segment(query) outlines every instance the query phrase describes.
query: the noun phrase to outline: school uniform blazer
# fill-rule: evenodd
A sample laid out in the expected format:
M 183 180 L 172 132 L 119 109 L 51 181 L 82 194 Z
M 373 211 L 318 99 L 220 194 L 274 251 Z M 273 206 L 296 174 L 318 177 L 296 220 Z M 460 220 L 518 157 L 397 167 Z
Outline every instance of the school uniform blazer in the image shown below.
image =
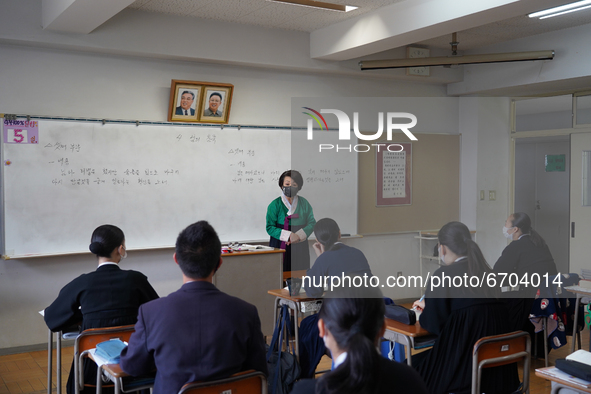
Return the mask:
M 331 250 L 326 251 L 319 256 L 312 267 L 307 271 L 307 275 L 311 280 L 305 279 L 304 288 L 308 297 L 320 297 L 323 293 L 323 282 L 325 276 L 338 276 L 341 280 L 344 273 L 347 276 L 362 276 L 367 273 L 368 279 L 372 276 L 370 267 L 366 258 L 360 250 L 341 243 L 336 243 Z M 327 279 L 330 287 L 331 280 Z
M 529 318 L 537 291 L 539 287 L 533 286 L 537 279 L 532 280 L 532 274 L 538 274 L 540 287 L 545 287 L 545 282 L 544 275 L 548 273 L 550 284 L 557 273 L 557 269 L 554 260 L 548 247 L 540 248 L 534 245 L 529 235 L 523 235 L 517 240 L 511 242 L 503 251 L 501 256 L 494 265 L 494 271 L 498 273 L 517 274 L 517 278 L 507 276 L 505 282 L 504 286 L 508 286 L 508 282 L 521 282 L 519 291 L 503 292 L 503 298 L 505 298 L 509 312 L 508 318 L 512 323 L 513 330 L 531 329 Z M 528 283 L 526 287 L 524 278 Z
M 373 394 L 388 394 L 392 393 L 407 394 L 427 394 L 428 390 L 419 374 L 413 369 L 405 364 L 389 360 L 376 354 L 376 357 L 379 357 L 378 364 L 376 369 L 378 373 L 374 378 L 379 382 Z M 319 379 L 303 379 L 296 383 L 290 394 L 312 394 L 316 393 L 316 385 Z M 321 390 L 320 394 L 324 394 L 326 392 Z
M 516 273 L 520 280 L 526 272 L 530 276 L 527 280 L 531 280 L 531 274 L 538 273 L 540 276 L 548 273 L 551 277 L 557 275 L 557 269 L 554 260 L 548 247 L 542 248 L 536 247 L 531 240 L 530 235 L 523 235 L 521 238 L 510 243 L 503 251 L 501 256 L 494 265 L 495 272 L 512 274 L 510 273 Z
M 101 266 L 94 271 L 80 276 L 63 287 L 55 301 L 45 310 L 44 317 L 47 326 L 53 331 L 59 331 L 82 322 L 82 329 L 107 327 L 131 324 L 135 324 L 139 306 L 148 301 L 158 298 L 157 293 L 149 283 L 145 275 L 139 272 L 131 270 L 122 270 L 117 264 L 107 264 Z
M 219 291 L 212 283 L 200 281 L 186 283 L 177 291 L 167 296 L 141 306 L 134 332 L 130 338 L 129 345 L 122 353 L 120 363 L 122 369 L 131 375 L 138 376 L 156 370 L 154 394 L 177 394 L 184 384 L 196 381 L 209 381 L 224 378 L 241 371 L 253 369 L 267 373 L 265 348 L 260 321 L 256 307 L 244 301 Z

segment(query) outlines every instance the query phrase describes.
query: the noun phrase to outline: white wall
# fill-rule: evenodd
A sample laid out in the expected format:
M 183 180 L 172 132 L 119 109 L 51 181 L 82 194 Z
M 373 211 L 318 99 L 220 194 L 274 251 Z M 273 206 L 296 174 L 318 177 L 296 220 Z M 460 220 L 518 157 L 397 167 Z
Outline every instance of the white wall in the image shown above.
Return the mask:
M 510 126 L 509 122 L 510 102 L 509 98 L 479 98 L 476 110 L 478 115 L 475 124 L 478 130 L 477 186 L 476 191 L 485 190 L 485 201 L 477 201 L 476 220 L 477 241 L 485 257 L 492 267 L 507 244 L 501 230 L 509 213 L 510 189 L 510 178 L 509 174 L 510 162 Z M 495 191 L 496 198 L 493 202 L 489 198 L 489 191 Z
M 5 45 L 0 45 L 0 56 L 3 60 L 0 76 L 0 113 L 8 113 L 117 119 L 166 120 L 171 79 L 182 79 L 233 83 L 235 87 L 230 122 L 237 124 L 290 126 L 292 97 L 332 97 L 443 96 L 444 87 L 404 82 L 381 81 L 374 79 L 357 79 L 212 64 L 85 53 Z M 95 268 L 95 261 L 91 255 L 70 256 L 0 261 L 0 350 L 45 343 L 48 331 L 37 312 L 55 299 L 59 290 L 72 279 Z M 378 274 L 402 271 L 404 275 L 418 273 L 418 245 L 411 234 L 367 237 L 350 242 L 365 253 Z M 123 267 L 143 271 L 160 295 L 166 295 L 180 286 L 180 273 L 171 260 L 172 250 L 155 251 L 131 251 Z M 406 290 L 399 292 L 387 291 L 394 298 L 419 297 L 418 290 Z

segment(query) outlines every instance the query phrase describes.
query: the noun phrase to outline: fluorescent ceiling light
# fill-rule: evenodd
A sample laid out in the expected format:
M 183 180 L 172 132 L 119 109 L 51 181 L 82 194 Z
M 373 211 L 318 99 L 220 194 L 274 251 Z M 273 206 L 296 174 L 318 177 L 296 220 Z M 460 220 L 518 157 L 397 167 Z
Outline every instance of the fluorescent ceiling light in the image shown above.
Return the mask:
M 345 12 L 353 11 L 359 7 L 338 4 L 328 3 L 319 1 L 309 0 L 266 0 L 268 1 L 285 4 L 295 5 L 325 10 Z
M 399 68 L 437 66 L 452 65 L 492 63 L 543 60 L 549 60 L 554 58 L 554 50 L 547 50 L 545 51 L 538 51 L 491 54 L 484 54 L 460 56 L 416 58 L 361 61 L 359 64 L 361 70 Z
M 544 19 L 565 14 L 568 13 L 583 10 L 591 7 L 591 0 L 584 0 L 573 3 L 564 5 L 541 11 L 527 15 L 531 18 L 537 18 Z

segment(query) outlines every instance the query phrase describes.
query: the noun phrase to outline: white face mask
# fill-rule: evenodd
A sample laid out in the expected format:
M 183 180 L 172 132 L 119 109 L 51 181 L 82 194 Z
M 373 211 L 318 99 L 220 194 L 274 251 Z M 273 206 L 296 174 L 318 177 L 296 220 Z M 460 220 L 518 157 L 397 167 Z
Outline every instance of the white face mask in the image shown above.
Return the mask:
M 446 264 L 444 257 L 446 257 L 442 254 L 441 250 L 441 246 L 440 248 L 439 246 L 438 251 L 440 259 L 444 265 L 445 264 Z
M 510 228 L 503 226 L 503 234 L 507 239 L 512 240 L 513 238 L 513 233 L 509 233 Z
M 124 250 L 125 251 L 123 255 L 121 255 L 121 260 L 125 259 L 127 256 L 127 251 L 125 247 Z

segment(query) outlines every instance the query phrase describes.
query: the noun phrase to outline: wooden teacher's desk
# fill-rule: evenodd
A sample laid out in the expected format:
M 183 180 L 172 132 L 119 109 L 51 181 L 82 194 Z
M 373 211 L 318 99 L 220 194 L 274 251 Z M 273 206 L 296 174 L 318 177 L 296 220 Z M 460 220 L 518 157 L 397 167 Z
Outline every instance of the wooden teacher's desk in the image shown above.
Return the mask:
M 419 322 L 417 322 L 413 325 L 409 325 L 387 318 L 385 319 L 386 329 L 383 337 L 388 340 L 402 344 L 406 347 L 406 354 L 407 364 L 411 367 L 411 351 L 420 339 L 427 339 L 427 337 L 432 337 L 433 335 L 421 327 Z
M 283 250 L 279 249 L 268 250 L 244 251 L 222 254 L 223 263 L 213 278 L 213 283 L 219 290 L 248 302 L 256 306 L 261 322 L 262 331 L 264 335 L 271 335 L 274 327 L 273 315 L 269 309 L 268 298 L 265 290 L 281 287 L 283 282 L 282 267 Z

